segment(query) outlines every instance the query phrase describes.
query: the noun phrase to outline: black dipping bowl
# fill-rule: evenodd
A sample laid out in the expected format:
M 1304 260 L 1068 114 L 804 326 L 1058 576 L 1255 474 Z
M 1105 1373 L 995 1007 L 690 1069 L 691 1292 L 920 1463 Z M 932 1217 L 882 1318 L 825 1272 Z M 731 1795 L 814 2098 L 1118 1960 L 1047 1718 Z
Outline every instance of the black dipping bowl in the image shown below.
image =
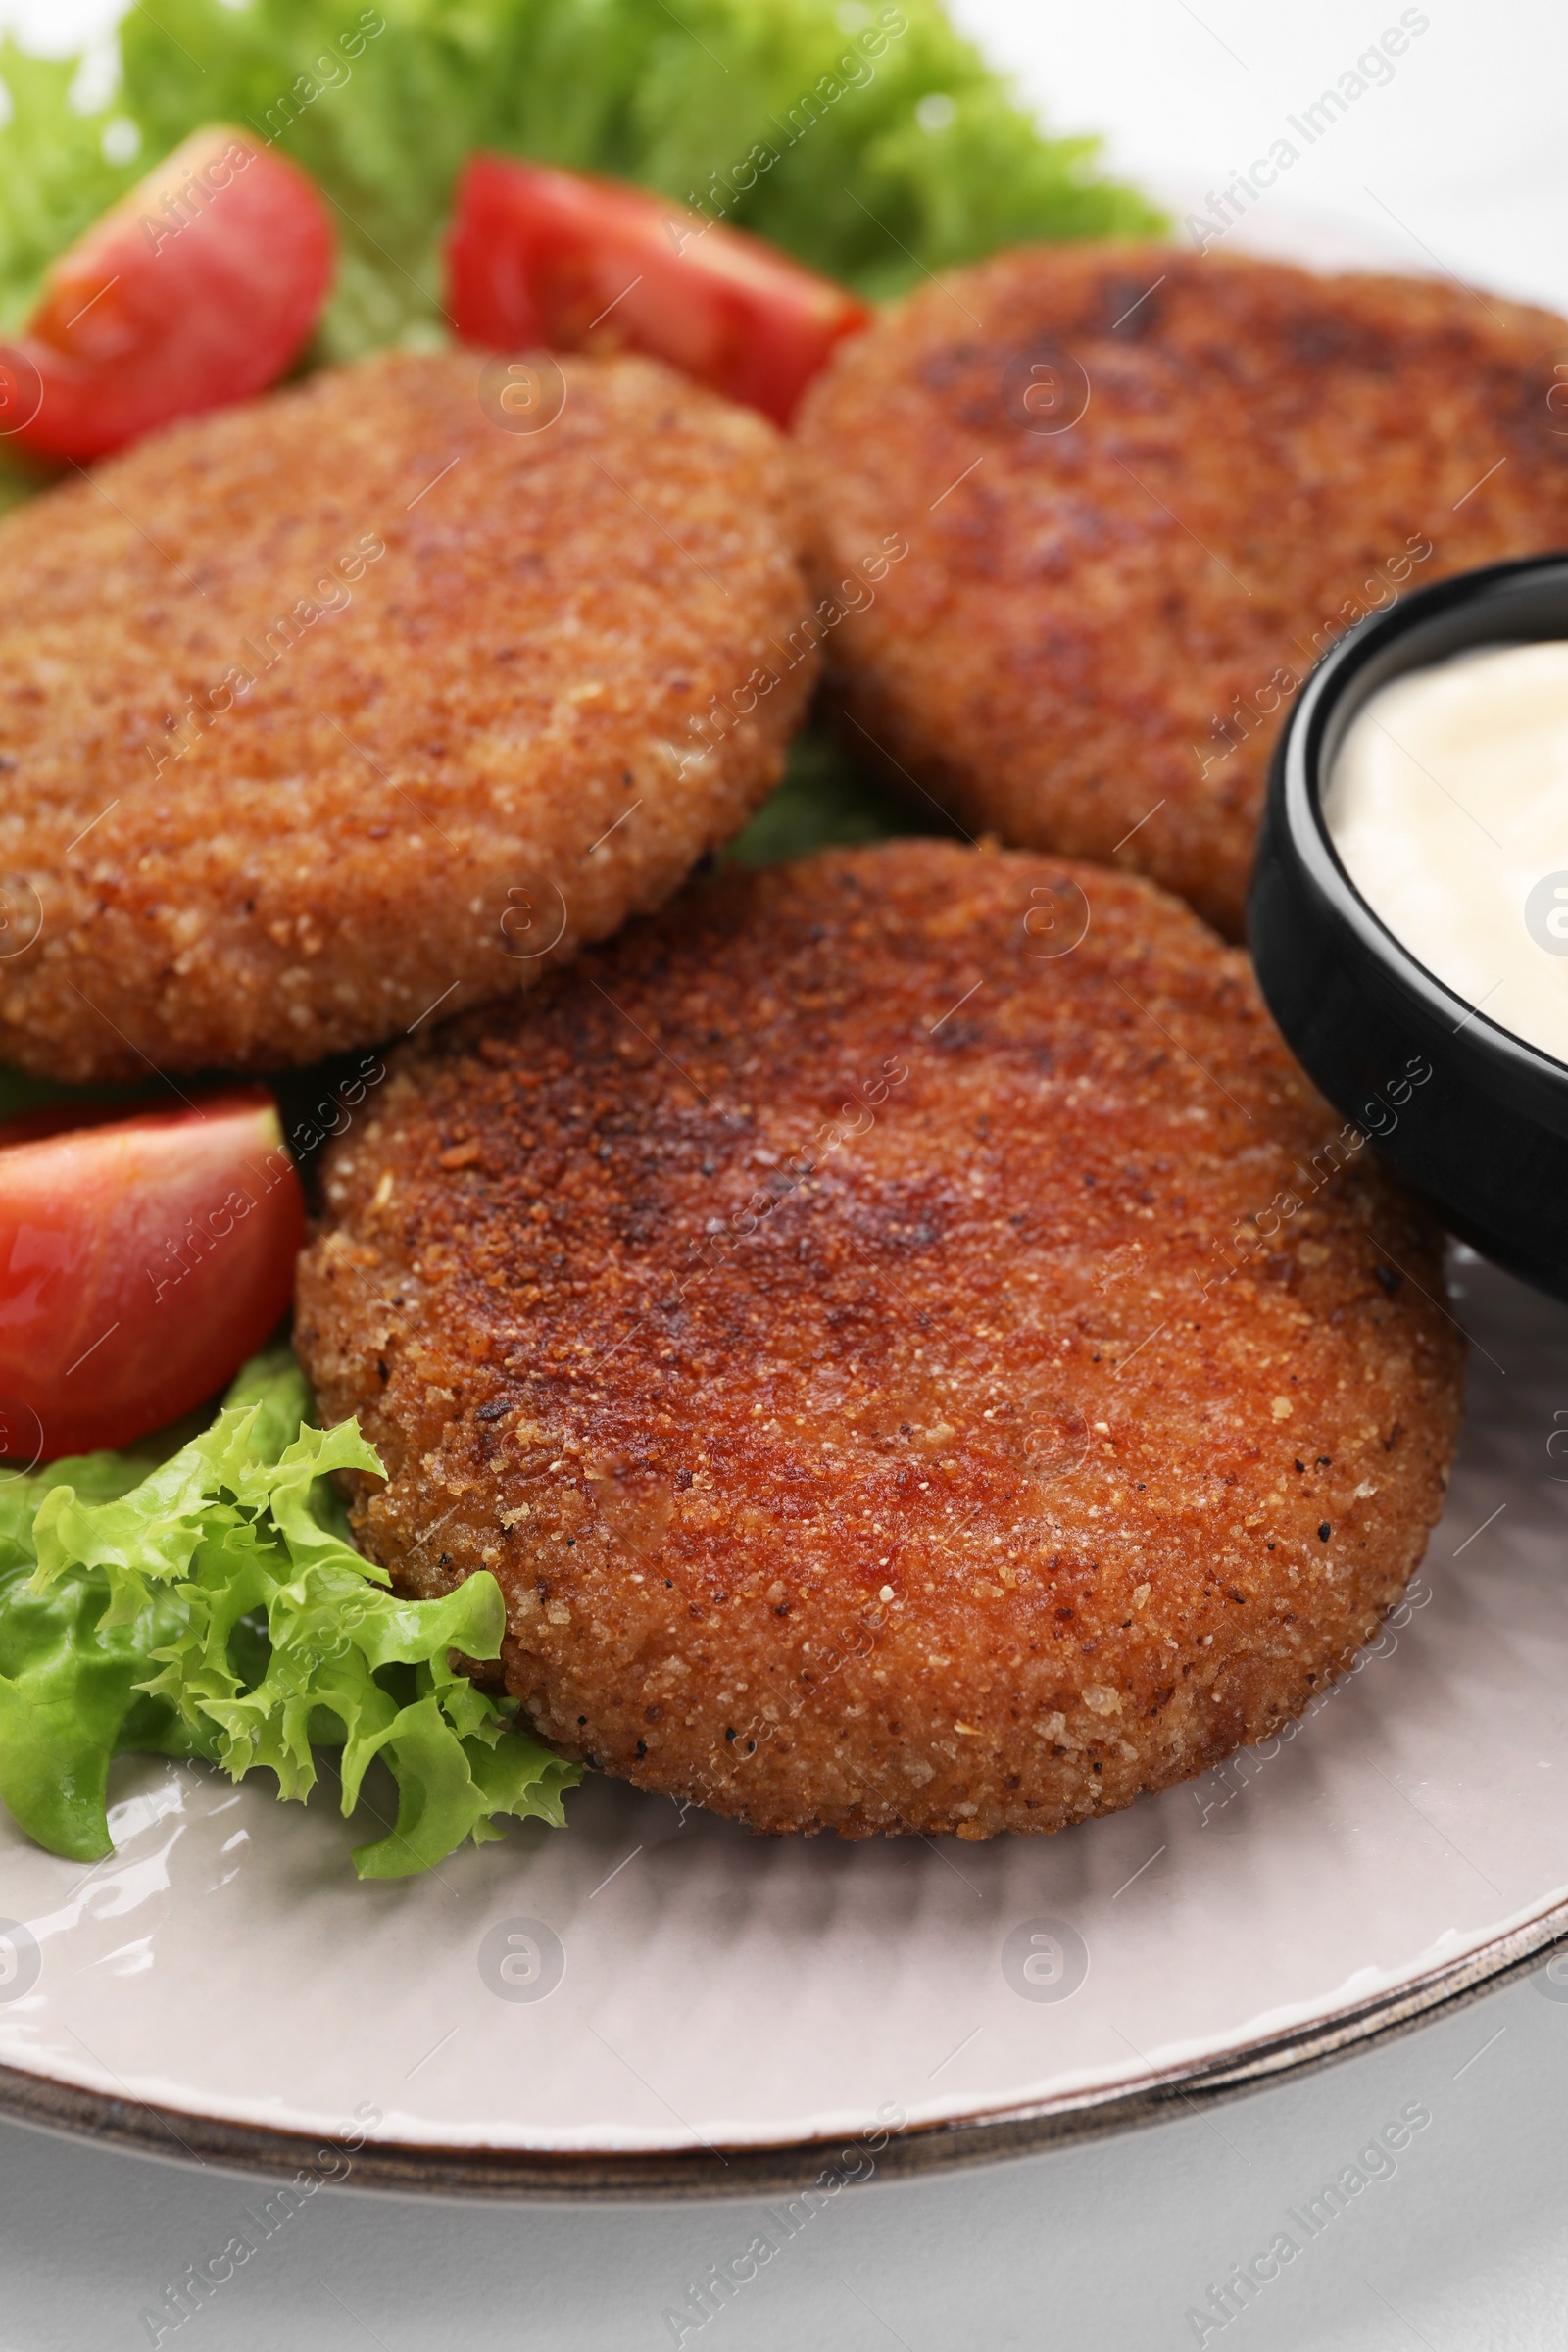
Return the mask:
M 1486 643 L 1568 638 L 1568 555 L 1551 555 L 1476 569 L 1427 587 L 1356 625 L 1328 654 L 1305 683 L 1275 753 L 1249 908 L 1250 941 L 1262 992 L 1284 1036 L 1321 1092 L 1435 1207 L 1446 1223 L 1484 1253 L 1558 1298 L 1568 1299 L 1568 1066 L 1501 1029 L 1451 992 L 1415 959 L 1362 899 L 1338 858 L 1321 812 L 1320 791 L 1350 722 L 1374 690 L 1403 673 Z

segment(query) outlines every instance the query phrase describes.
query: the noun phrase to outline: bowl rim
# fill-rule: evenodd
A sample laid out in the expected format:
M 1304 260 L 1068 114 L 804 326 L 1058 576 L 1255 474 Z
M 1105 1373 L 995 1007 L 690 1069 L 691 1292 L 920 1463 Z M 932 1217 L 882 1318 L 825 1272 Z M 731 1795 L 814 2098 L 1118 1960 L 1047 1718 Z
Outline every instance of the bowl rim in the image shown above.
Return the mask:
M 1537 1099 L 1555 1126 L 1568 1121 L 1568 1064 L 1503 1027 L 1431 972 L 1363 897 L 1339 856 L 1320 803 L 1329 765 L 1324 753 L 1347 699 L 1371 663 L 1399 640 L 1475 603 L 1505 611 L 1511 594 L 1553 579 L 1563 594 L 1568 641 L 1568 550 L 1511 559 L 1459 572 L 1422 587 L 1354 624 L 1311 669 L 1275 749 L 1269 783 L 1268 811 L 1282 838 L 1276 849 L 1294 856 L 1320 913 L 1352 934 L 1386 997 L 1407 1008 L 1413 1000 L 1428 1022 L 1446 1031 L 1446 1045 L 1486 1092 Z M 1252 931 L 1257 895 L 1255 880 L 1248 917 L 1253 957 L 1263 961 L 1268 950 Z M 1477 649 L 1493 639 L 1490 631 L 1473 639 Z M 1455 645 L 1434 661 L 1463 650 Z

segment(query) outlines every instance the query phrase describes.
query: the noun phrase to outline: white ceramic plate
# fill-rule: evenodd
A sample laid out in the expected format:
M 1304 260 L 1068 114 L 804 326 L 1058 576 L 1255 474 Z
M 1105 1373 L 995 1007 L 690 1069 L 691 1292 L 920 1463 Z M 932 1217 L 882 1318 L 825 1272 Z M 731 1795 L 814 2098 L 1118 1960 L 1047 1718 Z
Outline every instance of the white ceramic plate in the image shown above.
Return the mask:
M 325 1791 L 307 1811 L 201 1768 L 136 1760 L 121 1768 L 114 1860 L 84 1872 L 0 1828 L 0 1910 L 22 1929 L 0 1944 L 0 2102 L 35 2119 L 285 2169 L 369 2130 L 352 2179 L 471 2188 L 742 2186 L 808 2176 L 852 2143 L 925 2163 L 1152 2111 L 1163 2095 L 1244 2081 L 1380 2033 L 1539 1951 L 1568 1926 L 1568 1312 L 1461 1253 L 1454 1304 L 1474 1332 L 1470 1411 L 1448 1507 L 1404 1610 L 1290 1739 L 1129 1811 L 1037 1841 L 754 1840 L 725 1823 L 599 1780 L 576 1794 L 564 1834 L 530 1826 L 405 1885 L 358 1885 L 347 1852 L 368 1826 L 341 1824 Z
M 1568 1933 L 1568 1312 L 1460 1251 L 1454 1305 L 1476 1337 L 1469 1416 L 1446 1514 L 1396 1621 L 1287 1740 L 1124 1813 L 1044 1840 L 759 1841 L 710 1817 L 597 1779 L 569 1799 L 569 1831 L 518 1830 L 411 1885 L 360 1886 L 347 1857 L 375 1826 L 339 1821 L 324 1789 L 307 1813 L 200 1768 L 132 1760 L 118 1768 L 114 1859 L 87 1872 L 35 1850 L 0 1813 L 0 2110 L 180 2155 L 364 2183 L 482 2192 L 747 2190 L 840 2172 L 941 2164 L 1148 2117 L 1358 2046 L 1493 1982 Z M 1320 268 L 1412 268 L 1411 258 L 1345 223 L 1281 210 L 1238 228 L 1233 243 Z M 1189 192 L 1157 189 L 1180 219 Z

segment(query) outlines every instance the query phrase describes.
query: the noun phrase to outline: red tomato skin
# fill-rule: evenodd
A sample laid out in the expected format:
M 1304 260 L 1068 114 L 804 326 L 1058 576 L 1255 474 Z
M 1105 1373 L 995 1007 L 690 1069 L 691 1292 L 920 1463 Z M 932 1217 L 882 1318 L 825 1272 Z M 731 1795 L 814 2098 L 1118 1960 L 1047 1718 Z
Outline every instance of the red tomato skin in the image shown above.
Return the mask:
M 695 217 L 645 190 L 491 155 L 471 158 L 460 183 L 447 246 L 449 314 L 464 340 L 489 349 L 579 348 L 596 333 L 663 361 L 786 427 L 805 388 L 841 338 L 866 325 L 872 313 L 856 296 L 804 269 L 760 240 Z
M 29 1114 L 0 1125 L 0 1450 L 13 1458 L 39 1458 L 127 1446 L 207 1400 L 272 1333 L 288 1307 L 305 1221 L 303 1195 L 271 1097 L 259 1087 L 216 1093 L 188 1108 L 131 1114 L 40 1137 Z
M 220 124 L 198 131 L 96 222 L 52 268 L 39 305 L 22 335 L 0 353 L 6 376 L 3 425 L 17 444 L 39 458 L 82 463 L 95 459 L 172 419 L 251 397 L 274 381 L 303 348 L 329 289 L 334 270 L 334 235 L 324 202 L 309 177 L 284 158 L 237 130 Z

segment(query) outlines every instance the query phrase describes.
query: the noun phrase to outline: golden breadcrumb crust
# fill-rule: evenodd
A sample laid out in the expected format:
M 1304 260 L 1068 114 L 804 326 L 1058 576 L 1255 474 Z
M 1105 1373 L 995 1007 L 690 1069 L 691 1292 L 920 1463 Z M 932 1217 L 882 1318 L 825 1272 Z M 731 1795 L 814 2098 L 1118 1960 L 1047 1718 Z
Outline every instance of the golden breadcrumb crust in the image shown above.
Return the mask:
M 814 668 L 779 656 L 806 609 L 799 515 L 783 441 L 766 422 L 640 359 L 562 359 L 564 407 L 544 431 L 504 430 L 476 354 L 401 354 L 322 373 L 293 389 L 172 428 L 24 509 L 0 526 L 0 1059 L 78 1081 L 218 1065 L 254 1070 L 304 1062 L 536 981 L 548 967 L 668 895 L 703 852 L 736 831 L 775 782 Z M 741 691 L 759 667 L 776 681 L 763 695 Z
M 357 1484 L 357 1531 L 405 1591 L 429 1594 L 488 1566 L 507 1596 L 506 1682 L 549 1740 L 620 1776 L 774 1831 L 1048 1831 L 1172 1783 L 1274 1729 L 1347 1666 L 1420 1559 L 1454 1443 L 1461 1353 L 1430 1223 L 1320 1102 L 1279 1041 L 1244 958 L 1144 881 L 1027 856 L 911 840 L 697 886 L 521 1005 L 496 1005 L 403 1053 L 367 1125 L 332 1148 L 324 1220 L 301 1263 L 297 1343 L 328 1419 L 356 1411 L 391 1475 Z
M 1238 938 L 1269 754 L 1301 680 L 1332 641 L 1364 612 L 1449 572 L 1568 542 L 1568 322 L 1437 279 L 1316 274 L 1272 262 L 1153 247 L 1091 244 L 1017 250 L 924 289 L 841 350 L 806 399 L 796 430 L 820 529 L 819 585 L 830 586 L 876 534 L 902 533 L 910 551 L 827 637 L 829 679 L 852 748 L 901 765 L 976 830 L 1150 873 Z

